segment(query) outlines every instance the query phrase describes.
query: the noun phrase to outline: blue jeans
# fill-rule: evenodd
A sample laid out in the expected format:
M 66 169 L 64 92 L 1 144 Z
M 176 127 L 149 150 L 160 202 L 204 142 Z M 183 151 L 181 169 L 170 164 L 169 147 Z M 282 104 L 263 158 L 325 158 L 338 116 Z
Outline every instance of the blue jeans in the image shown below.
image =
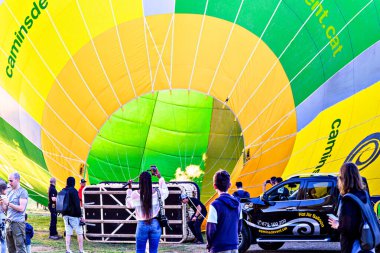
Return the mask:
M 1 248 L 1 253 L 6 253 L 7 249 L 7 247 L 5 239 L 0 238 Z
M 139 221 L 137 225 L 136 236 L 136 253 L 145 253 L 147 240 L 148 241 L 149 239 L 149 253 L 156 253 L 158 252 L 158 248 L 161 235 L 161 228 L 159 223 L 157 219 L 153 219 L 150 224 L 148 222 L 144 221 Z
M 26 246 L 26 251 L 27 253 L 31 253 L 31 244 L 27 245 Z

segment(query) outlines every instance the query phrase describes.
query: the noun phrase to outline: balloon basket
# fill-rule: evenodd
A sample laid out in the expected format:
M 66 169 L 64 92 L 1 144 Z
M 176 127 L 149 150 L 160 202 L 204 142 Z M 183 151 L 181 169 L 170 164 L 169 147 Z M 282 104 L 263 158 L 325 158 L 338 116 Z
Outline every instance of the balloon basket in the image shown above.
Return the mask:
M 95 242 L 114 243 L 135 243 L 135 238 L 137 223 L 134 210 L 126 208 L 126 198 L 127 186 L 126 182 L 103 182 L 97 185 L 86 186 L 83 191 L 83 211 L 86 224 L 84 227 L 86 240 Z M 185 193 L 191 197 L 199 197 L 199 188 L 195 183 L 191 182 L 168 182 L 169 195 L 164 204 L 165 213 L 168 218 L 172 230 L 165 228 L 162 230 L 161 243 L 180 243 L 193 240 L 194 236 L 188 227 L 187 221 L 193 212 L 180 202 L 180 197 L 181 193 Z M 138 189 L 138 183 L 132 183 L 132 190 Z M 158 187 L 158 183 L 153 183 L 153 187 Z

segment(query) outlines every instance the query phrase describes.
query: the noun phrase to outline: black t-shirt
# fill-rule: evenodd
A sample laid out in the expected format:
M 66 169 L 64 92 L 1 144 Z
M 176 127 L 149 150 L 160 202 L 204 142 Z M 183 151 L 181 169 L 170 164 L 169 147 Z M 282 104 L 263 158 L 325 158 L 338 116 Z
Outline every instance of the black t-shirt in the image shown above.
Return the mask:
M 349 198 L 345 198 L 341 200 L 341 205 L 340 210 L 341 212 L 339 216 L 339 225 L 338 229 L 340 232 L 340 236 L 341 252 L 346 253 L 351 253 L 354 241 L 360 239 L 360 228 L 362 221 L 362 214 L 360 206 L 353 200 Z M 360 199 L 364 203 L 368 202 L 365 191 L 359 190 L 361 191 L 354 190 L 350 192 Z
M 83 216 L 81 214 L 80 202 L 78 194 L 78 191 L 73 187 L 66 187 L 66 188 L 69 192 L 69 210 L 65 212 L 62 213 L 63 216 L 79 217 Z
M 54 185 L 50 184 L 49 190 L 48 192 L 49 196 L 48 197 L 49 205 L 51 208 L 52 204 L 55 204 L 55 201 L 52 200 L 52 197 L 57 197 L 57 191 Z
M 195 214 L 197 210 L 197 206 L 200 205 L 202 209 L 201 208 L 201 213 L 205 218 L 207 214 L 207 210 L 206 207 L 202 204 L 204 203 L 202 203 L 196 198 L 189 198 L 189 202 L 188 203 L 189 205 L 193 210 Z

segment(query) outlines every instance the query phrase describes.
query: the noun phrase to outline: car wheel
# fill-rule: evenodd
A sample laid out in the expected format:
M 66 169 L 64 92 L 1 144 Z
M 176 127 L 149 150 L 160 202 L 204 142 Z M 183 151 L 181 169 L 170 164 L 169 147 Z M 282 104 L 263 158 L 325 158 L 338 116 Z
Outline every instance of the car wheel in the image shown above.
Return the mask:
M 280 248 L 284 245 L 284 242 L 260 242 L 259 241 L 258 246 L 261 248 L 265 250 L 276 250 Z
M 239 253 L 243 253 L 247 251 L 249 248 L 251 244 L 251 234 L 250 229 L 246 226 L 248 225 L 243 224 L 242 226 L 242 230 L 240 234 L 239 235 L 239 242 L 238 249 Z

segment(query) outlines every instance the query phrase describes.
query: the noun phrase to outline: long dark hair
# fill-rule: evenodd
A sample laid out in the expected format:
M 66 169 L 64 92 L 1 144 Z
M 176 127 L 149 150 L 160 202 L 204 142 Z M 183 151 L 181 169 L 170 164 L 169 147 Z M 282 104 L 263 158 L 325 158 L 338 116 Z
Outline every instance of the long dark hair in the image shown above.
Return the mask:
M 142 172 L 140 175 L 139 179 L 140 197 L 140 201 L 142 204 L 142 210 L 144 214 L 148 219 L 152 218 L 152 179 L 150 173 L 146 172 Z
M 338 183 L 338 187 L 341 195 L 343 195 L 354 190 L 363 190 L 364 186 L 362 181 L 362 177 L 360 176 L 359 171 L 357 167 L 354 163 L 346 163 L 344 164 L 343 164 L 340 170 L 340 173 Z

